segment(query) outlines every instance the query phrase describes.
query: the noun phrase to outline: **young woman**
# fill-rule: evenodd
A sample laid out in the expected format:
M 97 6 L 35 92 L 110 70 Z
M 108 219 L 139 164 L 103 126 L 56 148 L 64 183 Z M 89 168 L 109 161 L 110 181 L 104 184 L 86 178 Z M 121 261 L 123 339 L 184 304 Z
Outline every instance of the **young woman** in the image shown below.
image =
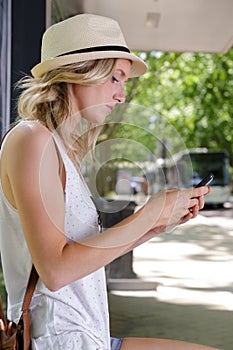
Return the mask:
M 211 349 L 207 347 L 174 341 L 155 339 L 111 339 L 110 335 L 104 266 L 116 258 L 172 226 L 183 223 L 196 216 L 204 204 L 204 197 L 210 190 L 206 187 L 181 191 L 177 190 L 163 191 L 154 196 L 136 213 L 119 224 L 99 234 L 96 209 L 92 201 L 90 192 L 80 172 L 80 165 L 85 155 L 94 146 L 98 127 L 112 111 L 117 103 L 125 102 L 124 86 L 128 78 L 142 75 L 147 69 L 143 61 L 129 52 L 118 24 L 114 20 L 94 15 L 79 15 L 59 23 L 48 29 L 43 37 L 41 62 L 31 70 L 33 77 L 25 77 L 20 84 L 24 89 L 19 99 L 18 106 L 20 121 L 8 134 L 2 146 L 1 157 L 1 194 L 0 198 L 1 218 L 1 253 L 5 282 L 8 295 L 8 319 L 18 320 L 28 277 L 33 263 L 39 275 L 39 279 L 31 304 L 31 333 L 32 349 L 42 350 L 55 349 L 111 350 L 142 349 Z M 83 134 L 80 127 L 84 121 L 90 126 Z

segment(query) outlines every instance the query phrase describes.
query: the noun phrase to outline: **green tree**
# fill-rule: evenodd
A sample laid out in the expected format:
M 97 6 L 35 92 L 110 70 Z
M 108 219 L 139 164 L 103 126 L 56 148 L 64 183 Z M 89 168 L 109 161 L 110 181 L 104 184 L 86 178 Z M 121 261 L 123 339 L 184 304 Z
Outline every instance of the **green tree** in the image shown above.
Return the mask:
M 144 103 L 147 107 L 154 105 L 155 110 L 170 122 L 182 137 L 187 147 L 206 147 L 212 149 L 225 149 L 229 154 L 231 158 L 231 163 L 233 166 L 233 92 L 233 49 L 225 55 L 219 54 L 194 54 L 188 53 L 178 54 L 170 53 L 158 54 L 150 53 L 145 56 L 149 67 L 149 71 L 145 76 L 141 78 L 135 97 L 135 101 L 140 104 Z
M 200 147 L 206 147 L 210 149 L 225 149 L 229 154 L 233 166 L 233 133 L 232 129 L 233 123 L 233 49 L 226 54 L 162 53 L 154 52 L 140 53 L 141 57 L 147 62 L 149 69 L 147 73 L 138 79 L 131 79 L 127 85 L 127 100 L 130 104 L 142 106 L 152 112 L 140 121 L 138 130 L 135 126 L 131 131 L 128 125 L 121 124 L 120 129 L 118 124 L 106 125 L 102 137 L 127 137 L 141 142 L 152 151 L 156 148 L 153 134 L 158 127 L 158 123 L 154 123 L 154 129 L 150 116 L 156 115 L 160 116 L 177 131 L 187 148 Z M 117 120 L 126 122 L 124 115 L 129 106 L 125 106 L 125 110 L 119 113 Z M 172 139 L 172 133 L 165 131 L 164 137 Z M 150 132 L 143 135 L 141 127 Z

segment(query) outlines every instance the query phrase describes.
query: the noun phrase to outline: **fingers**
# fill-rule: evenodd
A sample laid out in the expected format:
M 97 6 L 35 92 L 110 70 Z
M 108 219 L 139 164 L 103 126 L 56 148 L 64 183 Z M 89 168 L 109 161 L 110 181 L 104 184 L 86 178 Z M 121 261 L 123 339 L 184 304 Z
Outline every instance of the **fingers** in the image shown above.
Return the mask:
M 199 205 L 196 205 L 192 207 L 190 211 L 192 214 L 192 218 L 194 218 L 198 215 L 199 211 L 200 210 Z
M 189 211 L 193 214 L 193 217 L 196 217 L 198 214 L 199 210 L 203 208 L 204 206 L 204 196 L 201 196 L 196 198 L 192 198 L 190 199 L 189 208 L 188 206 Z
M 204 196 L 201 196 L 198 198 L 199 202 L 199 208 L 202 209 L 203 209 L 205 203 L 204 198 Z
M 205 202 L 204 196 L 208 194 L 211 190 L 211 188 L 206 186 L 203 186 L 199 188 L 194 188 L 192 191 L 192 198 L 194 198 L 198 200 L 199 211 L 201 209 L 203 209 Z
M 204 186 L 197 188 L 193 188 L 192 191 L 192 198 L 195 198 L 203 196 L 209 193 L 210 192 L 210 188 L 206 186 Z
M 153 213 L 158 210 L 158 207 L 161 208 L 161 212 L 157 216 L 153 228 L 158 227 L 172 227 L 188 221 L 192 218 L 195 218 L 198 214 L 200 209 L 204 208 L 204 196 L 209 193 L 209 188 L 206 186 L 203 187 L 190 189 L 185 189 L 181 190 L 177 189 L 172 189 L 160 192 L 160 193 L 152 197 L 149 203 L 152 204 L 152 211 Z
M 178 224 L 183 224 L 187 222 L 191 219 L 193 218 L 193 214 L 190 212 L 188 212 L 180 221 Z
M 194 189 L 190 191 L 189 190 L 185 193 L 187 194 L 189 199 L 188 206 L 187 210 L 185 214 L 182 218 L 180 223 L 184 223 L 188 221 L 192 218 L 198 217 L 197 216 L 200 210 L 204 207 L 204 196 L 209 193 L 209 190 L 207 186 L 195 189 Z

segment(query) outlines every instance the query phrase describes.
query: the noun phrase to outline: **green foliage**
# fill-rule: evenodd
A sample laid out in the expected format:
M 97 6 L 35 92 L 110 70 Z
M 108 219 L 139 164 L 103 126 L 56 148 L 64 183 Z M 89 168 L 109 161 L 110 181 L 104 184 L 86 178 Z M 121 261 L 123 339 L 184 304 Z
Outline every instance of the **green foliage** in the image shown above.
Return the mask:
M 140 55 L 147 63 L 149 68 L 147 73 L 138 79 L 132 79 L 128 82 L 126 90 L 127 102 L 141 106 L 153 110 L 152 114 L 156 114 L 162 116 L 166 121 L 166 123 L 172 125 L 179 134 L 187 148 L 200 147 L 206 147 L 210 149 L 223 149 L 227 151 L 231 158 L 231 165 L 233 165 L 233 87 L 233 49 L 226 54 L 163 53 L 154 52 L 140 53 Z M 155 149 L 155 143 L 153 137 L 147 137 L 143 136 L 140 128 L 136 131 L 135 127 L 131 133 L 127 127 L 123 127 L 121 130 L 116 128 L 112 134 L 118 137 L 125 137 L 142 141 L 149 150 Z M 153 128 L 149 117 L 143 121 L 143 127 L 153 133 Z M 172 137 L 168 132 L 167 138 Z
M 197 54 L 185 53 L 181 54 L 169 53 L 158 54 L 152 52 L 146 55 L 146 61 L 149 67 L 149 72 L 144 76 L 140 78 L 140 83 L 135 101 L 140 104 L 145 103 L 147 107 L 153 105 L 156 111 L 175 127 L 188 148 L 197 147 L 206 147 L 212 149 L 225 149 L 231 155 L 231 162 L 233 166 L 233 131 L 232 133 L 233 122 L 233 49 L 225 55 L 221 54 Z

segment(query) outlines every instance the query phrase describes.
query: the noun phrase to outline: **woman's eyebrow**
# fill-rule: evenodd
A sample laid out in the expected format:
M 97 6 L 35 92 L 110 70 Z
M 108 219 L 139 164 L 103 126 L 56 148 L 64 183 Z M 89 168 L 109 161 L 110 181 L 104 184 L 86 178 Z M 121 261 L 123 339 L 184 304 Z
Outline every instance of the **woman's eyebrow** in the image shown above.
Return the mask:
M 120 74 L 122 78 L 125 78 L 126 76 L 125 72 L 123 72 L 125 71 L 120 68 L 119 68 L 115 70 L 117 71 L 116 72 Z

